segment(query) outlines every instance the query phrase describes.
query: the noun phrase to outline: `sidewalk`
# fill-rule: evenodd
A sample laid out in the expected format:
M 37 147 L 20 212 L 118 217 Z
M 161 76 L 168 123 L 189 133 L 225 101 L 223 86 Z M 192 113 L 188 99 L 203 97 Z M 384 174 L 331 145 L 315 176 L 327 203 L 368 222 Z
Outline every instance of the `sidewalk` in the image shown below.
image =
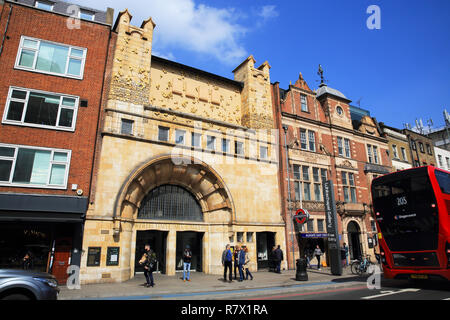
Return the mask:
M 307 269 L 309 281 L 295 281 L 295 270 L 290 270 L 284 271 L 280 274 L 266 271 L 262 271 L 253 273 L 255 279 L 241 282 L 235 280 L 231 283 L 223 281 L 223 277 L 219 275 L 208 275 L 203 273 L 191 272 L 191 282 L 182 282 L 182 273 L 178 273 L 174 276 L 169 276 L 162 274 L 154 274 L 155 286 L 148 288 L 144 286 L 145 278 L 143 274 L 137 274 L 133 279 L 120 283 L 92 284 L 82 285 L 80 290 L 70 290 L 66 287 L 60 286 L 61 291 L 58 298 L 60 300 L 101 299 L 113 298 L 134 299 L 168 299 L 172 298 L 185 299 L 198 295 L 222 295 L 226 296 L 227 292 L 238 291 L 254 291 L 263 290 L 267 288 L 275 290 L 289 290 L 290 288 L 310 290 L 316 290 L 319 285 L 322 288 L 333 288 L 365 283 L 365 279 L 352 275 L 349 268 L 345 268 L 342 276 L 331 275 L 330 268 L 322 268 L 321 270 L 313 269 Z

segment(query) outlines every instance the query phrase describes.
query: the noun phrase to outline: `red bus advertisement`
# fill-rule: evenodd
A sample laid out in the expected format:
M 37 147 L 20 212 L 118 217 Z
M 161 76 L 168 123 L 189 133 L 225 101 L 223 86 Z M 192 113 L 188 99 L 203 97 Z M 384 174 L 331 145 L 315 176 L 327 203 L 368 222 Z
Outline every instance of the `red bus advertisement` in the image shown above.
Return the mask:
M 373 207 L 377 224 L 380 249 L 380 255 L 385 278 L 397 278 L 426 279 L 438 277 L 450 280 L 450 172 L 439 169 L 432 166 L 426 166 L 396 172 L 379 177 L 373 180 L 371 188 L 372 192 Z

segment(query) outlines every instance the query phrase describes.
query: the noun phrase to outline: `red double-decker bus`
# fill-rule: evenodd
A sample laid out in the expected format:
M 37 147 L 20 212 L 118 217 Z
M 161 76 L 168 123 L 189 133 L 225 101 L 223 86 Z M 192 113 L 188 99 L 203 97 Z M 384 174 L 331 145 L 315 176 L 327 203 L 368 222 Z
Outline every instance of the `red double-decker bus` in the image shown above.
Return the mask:
M 426 166 L 396 172 L 382 176 L 373 180 L 371 190 L 372 188 L 373 207 L 378 228 L 381 260 L 385 277 L 392 278 L 427 279 L 434 277 L 444 278 L 450 281 L 450 172 L 430 166 Z

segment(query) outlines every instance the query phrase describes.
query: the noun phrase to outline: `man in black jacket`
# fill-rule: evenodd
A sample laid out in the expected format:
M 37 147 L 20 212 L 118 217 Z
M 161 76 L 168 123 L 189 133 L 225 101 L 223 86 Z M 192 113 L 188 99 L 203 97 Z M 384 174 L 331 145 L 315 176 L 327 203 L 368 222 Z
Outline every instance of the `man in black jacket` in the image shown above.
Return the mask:
M 275 254 L 276 268 L 276 273 L 281 273 L 281 262 L 284 258 L 283 257 L 283 252 L 280 247 L 280 245 L 278 245 L 278 246 L 274 253 Z

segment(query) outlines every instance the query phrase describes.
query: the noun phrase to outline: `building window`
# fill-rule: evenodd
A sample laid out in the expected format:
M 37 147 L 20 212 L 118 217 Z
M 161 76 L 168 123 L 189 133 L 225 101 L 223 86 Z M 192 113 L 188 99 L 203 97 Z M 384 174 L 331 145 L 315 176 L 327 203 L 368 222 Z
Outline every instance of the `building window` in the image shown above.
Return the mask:
M 307 150 L 307 145 L 306 130 L 304 129 L 300 129 L 300 137 L 301 149 L 306 150 Z
M 450 170 L 450 158 L 448 157 L 446 157 L 446 160 L 447 170 Z
M 321 181 L 319 173 L 320 172 L 319 168 L 313 168 L 313 172 L 314 190 L 314 200 L 318 201 L 322 201 L 321 196 L 321 186 L 320 181 Z
M 123 134 L 132 135 L 133 133 L 133 127 L 134 121 L 126 119 L 121 119 L 121 133 Z
M 300 129 L 300 145 L 302 150 L 307 150 L 315 152 L 316 148 L 315 147 L 315 132 L 310 130 Z
M 308 131 L 309 145 L 309 150 L 315 152 L 316 148 L 315 147 L 315 132 L 311 131 Z
M 9 91 L 3 118 L 3 123 L 27 126 L 38 127 L 61 130 L 74 131 L 79 100 L 78 97 L 56 94 L 19 88 L 11 87 Z
M 406 149 L 402 147 L 401 148 L 402 160 L 407 161 Z
M 336 107 L 336 111 L 340 117 L 341 116 L 342 116 L 344 112 L 342 108 L 343 107 L 338 106 Z
M 430 155 L 434 154 L 432 153 L 432 149 L 430 145 L 428 144 L 426 144 L 427 151 L 429 155 Z
M 95 13 L 90 11 L 84 10 L 80 10 L 79 16 L 81 20 L 82 19 L 92 21 L 94 21 Z
M 318 232 L 324 232 L 324 220 L 322 219 L 317 219 L 317 226 Z
M 238 155 L 244 155 L 243 142 L 235 141 L 235 154 Z
M 175 143 L 181 145 L 185 145 L 185 141 L 186 131 L 182 130 L 175 130 Z
M 236 239 L 237 237 L 237 242 L 238 242 L 242 243 L 243 241 L 244 235 L 243 237 L 244 233 L 242 232 L 237 232 L 237 236 Z
M 306 95 L 301 94 L 301 111 L 308 112 L 307 98 Z
M 53 149 L 0 144 L 0 184 L 22 187 L 38 187 L 64 189 L 66 188 L 70 163 L 71 150 L 67 150 Z
M 327 181 L 327 170 L 325 169 L 320 169 L 321 171 L 321 175 L 322 183 L 326 181 Z
M 415 141 L 411 141 L 411 148 L 414 150 L 416 150 L 416 145 Z
M 345 157 L 349 158 L 351 157 L 350 148 L 350 140 L 346 138 L 344 138 L 344 143 L 345 153 Z
M 158 140 L 161 141 L 168 142 L 169 140 L 169 130 L 171 130 L 167 127 L 159 126 L 158 129 Z
M 207 136 L 207 149 L 211 150 L 215 150 L 216 138 L 215 136 Z
M 444 168 L 442 160 L 442 156 L 440 155 L 438 155 L 438 163 L 440 168 Z
M 194 147 L 201 147 L 201 134 L 192 132 L 191 137 L 191 146 Z
M 367 146 L 368 158 L 369 163 L 373 163 L 378 164 L 378 150 L 377 146 L 373 146 L 368 144 Z
M 83 73 L 86 56 L 86 49 L 57 43 L 49 42 L 37 39 L 22 36 L 21 39 L 18 55 L 16 61 L 15 67 L 20 69 L 33 71 L 81 79 L 83 77 Z
M 398 154 L 397 146 L 396 145 L 392 145 L 393 155 L 394 159 L 399 159 Z
M 356 195 L 356 190 L 355 185 L 354 174 L 353 173 L 341 172 L 343 189 L 344 199 L 344 201 L 348 203 L 348 202 L 355 203 L 357 202 Z
M 35 7 L 37 8 L 46 10 L 51 11 L 53 10 L 53 3 L 48 1 L 35 1 Z
M 314 232 L 314 221 L 315 220 L 311 219 L 306 222 L 307 230 L 309 232 Z
M 268 147 L 264 146 L 260 146 L 260 158 L 263 159 L 267 159 L 268 155 Z
M 337 136 L 338 148 L 338 152 L 340 156 L 350 158 L 351 156 L 350 144 L 350 140 L 346 138 L 338 137 Z
M 246 234 L 247 240 L 246 238 L 247 243 L 251 243 L 254 242 L 254 233 L 252 232 L 247 232 Z
M 424 147 L 422 142 L 419 142 L 419 150 L 423 153 L 425 153 Z
M 370 221 L 371 225 L 372 232 L 377 232 L 376 224 L 374 220 L 372 220 Z
M 223 137 L 222 142 L 222 152 L 226 153 L 230 152 L 230 141 L 228 139 L 224 139 Z

